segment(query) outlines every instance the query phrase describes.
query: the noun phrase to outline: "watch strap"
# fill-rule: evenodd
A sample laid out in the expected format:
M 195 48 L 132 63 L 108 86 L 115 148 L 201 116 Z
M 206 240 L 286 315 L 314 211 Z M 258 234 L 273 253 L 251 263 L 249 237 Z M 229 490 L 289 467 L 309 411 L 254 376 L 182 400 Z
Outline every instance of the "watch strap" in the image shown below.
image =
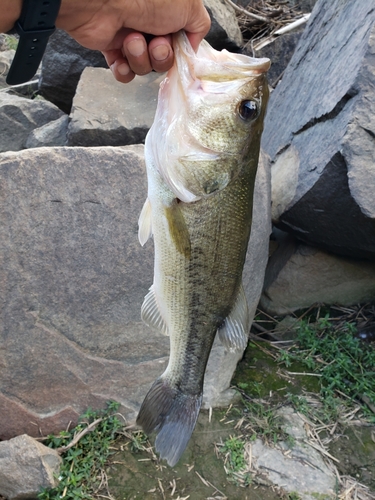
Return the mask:
M 15 25 L 15 29 L 19 35 L 19 40 L 16 53 L 6 79 L 7 84 L 12 85 L 23 83 L 31 79 L 37 71 L 43 56 L 49 38 L 55 30 L 55 22 L 60 8 L 61 0 L 24 0 L 20 17 Z

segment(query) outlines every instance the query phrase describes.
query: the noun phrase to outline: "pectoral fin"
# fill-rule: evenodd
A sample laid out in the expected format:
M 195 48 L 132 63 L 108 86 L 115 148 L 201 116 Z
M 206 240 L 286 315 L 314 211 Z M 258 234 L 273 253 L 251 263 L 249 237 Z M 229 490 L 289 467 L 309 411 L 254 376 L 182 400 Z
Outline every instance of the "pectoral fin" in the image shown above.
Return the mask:
M 150 327 L 156 329 L 165 335 L 168 335 L 168 331 L 166 323 L 162 317 L 158 306 L 153 284 L 145 298 L 141 308 L 141 317 L 144 322 Z
M 138 237 L 139 241 L 142 246 L 145 244 L 152 234 L 151 214 L 151 204 L 148 198 L 147 198 L 144 204 L 139 217 L 138 224 L 139 228 L 138 233 Z
M 250 327 L 250 322 L 248 306 L 243 286 L 241 285 L 236 302 L 229 316 L 225 320 L 222 326 L 218 330 L 219 339 L 222 343 L 229 351 L 244 350 L 248 341 L 248 335 Z
M 182 254 L 188 259 L 190 259 L 191 251 L 190 235 L 182 212 L 179 204 L 176 199 L 171 205 L 165 208 L 165 212 L 168 223 L 169 231 L 171 238 L 175 245 L 177 250 Z

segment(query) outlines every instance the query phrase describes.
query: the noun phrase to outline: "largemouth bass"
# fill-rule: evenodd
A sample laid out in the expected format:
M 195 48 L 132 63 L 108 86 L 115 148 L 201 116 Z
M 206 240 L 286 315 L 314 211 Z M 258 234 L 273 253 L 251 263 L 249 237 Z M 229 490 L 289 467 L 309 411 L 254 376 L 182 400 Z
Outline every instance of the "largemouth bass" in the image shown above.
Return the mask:
M 249 328 L 248 308 L 242 285 L 242 272 L 251 228 L 253 195 L 268 89 L 265 74 L 270 64 L 269 59 L 254 59 L 243 55 L 215 50 L 204 40 L 195 54 L 184 31 L 174 35 L 175 64 L 161 85 L 155 120 L 146 138 L 145 151 L 148 181 L 148 196 L 139 218 L 139 240 L 142 245 L 153 235 L 155 252 L 153 284 L 143 303 L 141 314 L 145 323 L 170 335 L 170 359 L 165 372 L 156 380 L 146 396 L 136 421 L 147 433 L 156 432 L 155 450 L 172 466 L 176 464 L 188 443 L 196 423 L 202 400 L 203 380 L 207 362 L 216 333 L 228 349 L 242 349 L 246 346 Z

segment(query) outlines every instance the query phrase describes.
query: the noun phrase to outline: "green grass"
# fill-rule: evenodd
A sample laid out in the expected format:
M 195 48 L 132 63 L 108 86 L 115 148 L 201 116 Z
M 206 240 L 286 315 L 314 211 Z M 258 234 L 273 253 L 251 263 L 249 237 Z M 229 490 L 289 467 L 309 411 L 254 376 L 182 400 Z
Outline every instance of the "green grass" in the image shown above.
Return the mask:
M 346 322 L 339 328 L 335 328 L 326 316 L 311 324 L 307 321 L 301 321 L 298 327 L 297 345 L 287 350 L 281 351 L 277 361 L 288 367 L 294 362 L 299 362 L 310 372 L 320 375 L 320 394 L 326 408 L 333 412 L 341 396 L 361 405 L 364 414 L 370 422 L 375 423 L 375 416 L 372 409 L 375 405 L 375 349 L 369 344 L 364 343 L 354 336 L 356 330 L 354 324 Z
M 220 451 L 224 452 L 224 458 L 228 474 L 236 478 L 236 464 L 243 464 L 245 442 L 261 439 L 270 446 L 284 440 L 290 448 L 294 446 L 294 439 L 283 430 L 282 412 L 277 410 L 285 405 L 293 406 L 296 411 L 304 414 L 313 422 L 330 426 L 341 424 L 337 428 L 343 429 L 348 422 L 346 418 L 354 413 L 361 419 L 375 424 L 375 349 L 373 345 L 363 342 L 355 336 L 356 328 L 352 322 L 330 320 L 328 315 L 322 319 L 311 316 L 310 320 L 300 320 L 294 327 L 297 332 L 297 339 L 292 347 L 282 350 L 271 345 L 250 343 L 244 359 L 240 364 L 234 380 L 237 389 L 242 396 L 242 405 L 231 409 L 230 417 L 239 419 L 236 429 L 241 429 L 242 435 L 226 442 Z M 298 493 L 289 493 L 288 500 L 297 500 Z M 280 369 L 283 364 L 287 370 Z
M 238 472 L 245 468 L 246 464 L 244 457 L 244 441 L 237 437 L 229 437 L 224 443 L 220 450 L 225 456 L 226 454 L 228 459 L 227 463 L 230 470 L 234 472 Z
M 63 463 L 60 470 L 58 487 L 51 489 L 43 489 L 37 497 L 41 500 L 55 500 L 61 498 L 68 500 L 88 499 L 92 500 L 94 491 L 98 489 L 103 477 L 106 462 L 111 453 L 111 446 L 123 424 L 118 418 L 116 414 L 119 404 L 111 401 L 104 411 L 94 411 L 89 409 L 81 416 L 80 421 L 76 428 L 69 431 L 63 431 L 57 436 L 50 435 L 45 445 L 50 447 L 64 450 L 74 438 L 91 424 L 93 428 L 81 437 L 77 443 L 63 453 Z M 96 425 L 92 424 L 96 421 Z

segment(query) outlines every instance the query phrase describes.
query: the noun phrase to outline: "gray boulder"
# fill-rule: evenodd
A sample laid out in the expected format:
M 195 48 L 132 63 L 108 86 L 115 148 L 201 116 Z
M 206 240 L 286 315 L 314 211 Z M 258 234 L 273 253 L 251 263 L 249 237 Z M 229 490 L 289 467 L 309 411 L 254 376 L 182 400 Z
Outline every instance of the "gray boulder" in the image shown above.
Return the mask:
M 54 488 L 57 484 L 57 478 L 62 460 L 56 451 L 45 446 L 28 435 L 24 434 L 7 441 L 0 442 L 0 495 L 5 496 L 9 500 L 35 500 L 40 492 L 41 488 Z
M 311 445 L 306 430 L 309 421 L 289 407 L 285 407 L 278 411 L 278 417 L 283 420 L 281 427 L 292 439 L 293 445 L 286 442 L 281 442 L 271 447 L 264 443 L 259 438 L 253 442 L 248 442 L 245 446 L 248 460 L 251 464 L 251 470 L 254 475 L 255 482 L 280 488 L 289 493 L 298 493 L 298 497 L 304 500 L 314 500 L 318 498 L 332 499 L 336 497 L 337 478 L 333 471 L 327 465 L 322 454 Z
M 69 120 L 69 116 L 64 115 L 56 120 L 49 122 L 41 127 L 34 129 L 29 135 L 26 141 L 25 146 L 27 148 L 31 148 L 47 146 L 62 146 L 67 144 L 67 133 Z
M 115 146 L 142 143 L 153 121 L 156 108 L 159 85 L 164 76 L 156 73 L 151 73 L 142 77 L 138 76 L 131 82 L 126 85 L 116 81 L 110 69 L 94 68 L 86 68 L 83 72 L 73 102 L 71 114 L 71 119 L 68 130 L 68 146 L 103 146 L 108 145 Z
M 41 75 L 39 83 L 39 91 L 45 98 L 55 104 L 66 113 L 70 112 L 72 102 L 80 76 L 85 67 L 89 66 L 98 67 L 108 67 L 104 57 L 101 52 L 88 49 L 81 46 L 75 40 L 62 30 L 57 30 L 50 39 L 43 58 Z
M 271 66 L 267 74 L 268 82 L 274 88 L 283 76 L 285 70 L 289 63 L 303 32 L 304 26 L 303 27 L 289 33 L 286 33 L 277 37 L 270 43 L 262 47 L 253 54 L 250 46 L 246 50 L 247 55 L 252 56 L 269 58 L 272 62 Z
M 209 32 L 205 38 L 216 50 L 221 50 L 225 48 L 238 53 L 240 47 L 243 45 L 243 38 L 238 24 L 235 10 L 224 0 L 204 0 L 204 4 L 211 18 L 211 27 Z
M 0 332 L 1 357 L 0 408 L 0 439 L 8 439 L 21 433 L 32 435 L 46 434 L 66 428 L 69 422 L 76 423 L 79 415 L 88 407 L 101 408 L 110 398 L 122 404 L 121 411 L 129 421 L 134 420 L 144 396 L 154 380 L 166 367 L 169 351 L 169 339 L 145 326 L 140 319 L 141 304 L 153 280 L 153 247 L 151 242 L 141 249 L 137 236 L 137 220 L 146 196 L 147 188 L 142 145 L 125 147 L 81 148 L 38 148 L 0 155 L 0 190 L 2 197 L 0 208 L 0 259 L 2 263 L 2 278 L 0 282 L 0 314 L 3 323 Z M 269 176 L 262 166 L 258 175 L 253 226 L 244 280 L 252 315 L 255 311 L 261 291 L 267 255 L 269 229 Z M 205 405 L 210 406 L 227 403 L 232 393 L 226 392 L 241 353 L 226 353 L 221 345 L 216 345 L 212 353 L 205 383 Z
M 63 115 L 62 111 L 51 103 L 42 99 L 35 99 L 33 100 L 5 93 L 0 93 L 0 152 L 11 151 L 16 151 L 25 148 L 26 141 L 31 131 L 49 122 L 57 119 Z
M 277 232 L 277 241 L 266 270 L 264 289 L 260 302 L 260 308 L 272 315 L 284 315 L 300 309 L 307 308 L 317 303 L 323 303 L 329 305 L 351 306 L 360 303 L 373 302 L 375 298 L 375 263 L 336 255 L 298 242 L 291 234 Z
M 292 232 L 307 243 L 316 245 L 326 250 L 351 257 L 375 259 L 375 198 L 373 194 L 373 168 L 375 161 L 375 95 L 373 91 L 375 84 L 375 13 L 372 0 L 365 0 L 359 3 L 354 0 L 335 0 L 331 2 L 319 0 L 316 6 L 281 82 L 272 94 L 266 120 L 262 143 L 271 160 L 272 170 L 272 216 L 274 223 L 283 229 Z

